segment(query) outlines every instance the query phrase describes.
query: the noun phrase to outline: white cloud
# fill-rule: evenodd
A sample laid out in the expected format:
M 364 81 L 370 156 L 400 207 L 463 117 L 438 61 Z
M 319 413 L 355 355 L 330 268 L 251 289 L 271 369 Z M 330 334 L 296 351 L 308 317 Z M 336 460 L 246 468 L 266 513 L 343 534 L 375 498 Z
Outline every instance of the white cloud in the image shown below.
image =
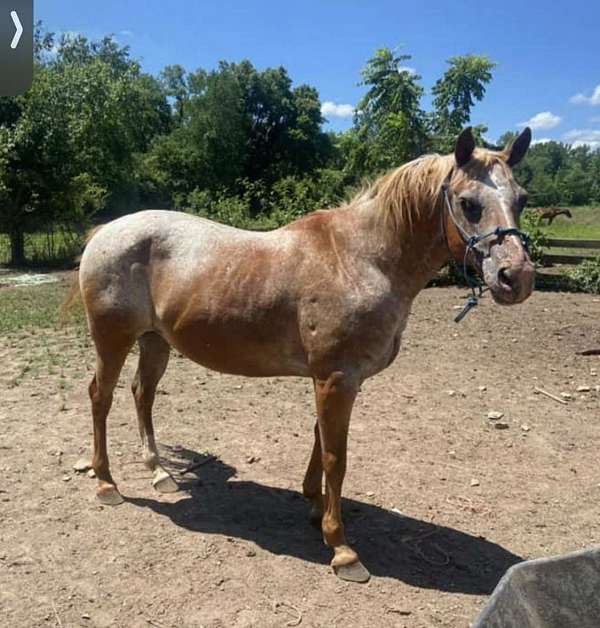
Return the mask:
M 555 141 L 550 138 L 538 138 L 540 139 L 535 139 L 532 141 L 532 145 L 548 143 L 548 142 Z
M 355 111 L 353 106 L 349 104 L 337 104 L 331 101 L 324 101 L 321 107 L 321 114 L 327 117 L 349 118 L 353 116 Z
M 593 149 L 600 149 L 600 130 L 582 129 L 574 129 L 564 134 L 564 139 L 574 147 L 577 147 L 586 145 Z
M 126 30 L 123 30 L 119 31 L 118 35 L 125 37 L 131 37 L 134 35 L 133 31 L 125 29 Z
M 593 117 L 592 117 L 588 120 L 592 123 L 600 123 L 600 116 L 595 116 Z
M 600 106 L 600 84 L 596 86 L 596 87 L 591 95 L 587 96 L 583 93 L 579 93 L 570 98 L 570 102 L 574 104 L 588 104 L 592 106 Z
M 569 102 L 573 104 L 583 104 L 587 103 L 588 99 L 583 93 L 577 93 L 569 99 Z
M 561 123 L 562 119 L 561 117 L 550 112 L 546 111 L 547 112 L 541 112 L 535 115 L 527 121 L 519 124 L 522 127 L 529 126 L 532 130 L 543 129 L 550 129 L 556 127 Z

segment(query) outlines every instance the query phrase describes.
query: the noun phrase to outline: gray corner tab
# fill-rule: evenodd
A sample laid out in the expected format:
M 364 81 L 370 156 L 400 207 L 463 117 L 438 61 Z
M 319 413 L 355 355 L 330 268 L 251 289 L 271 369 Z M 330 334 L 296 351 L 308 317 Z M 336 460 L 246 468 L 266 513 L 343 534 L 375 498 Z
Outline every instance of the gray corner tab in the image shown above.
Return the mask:
M 34 30 L 33 0 L 0 0 L 0 96 L 14 96 L 25 93 L 31 86 L 33 78 Z

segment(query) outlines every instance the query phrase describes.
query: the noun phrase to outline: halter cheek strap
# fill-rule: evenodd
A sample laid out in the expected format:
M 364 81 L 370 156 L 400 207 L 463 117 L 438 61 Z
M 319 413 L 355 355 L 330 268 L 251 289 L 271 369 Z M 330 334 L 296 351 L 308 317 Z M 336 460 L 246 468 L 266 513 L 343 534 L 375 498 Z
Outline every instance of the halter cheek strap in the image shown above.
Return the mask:
M 449 196 L 449 184 L 447 180 L 442 187 L 445 207 L 453 223 L 465 244 L 465 251 L 462 263 L 462 272 L 467 285 L 471 288 L 471 293 L 464 307 L 454 320 L 457 324 L 477 305 L 484 292 L 489 289 L 481 281 L 477 275 L 474 277 L 468 273 L 468 257 L 471 252 L 478 252 L 484 259 L 490 256 L 490 248 L 487 253 L 483 253 L 477 246 L 481 242 L 493 237 L 497 240 L 502 240 L 505 236 L 512 235 L 519 237 L 525 250 L 529 253 L 529 245 L 530 239 L 528 235 L 517 228 L 513 227 L 506 228 L 498 226 L 493 230 L 486 233 L 470 235 L 465 231 L 456 218 Z M 443 212 L 442 213 L 442 224 L 444 237 L 452 258 L 456 262 L 448 241 Z

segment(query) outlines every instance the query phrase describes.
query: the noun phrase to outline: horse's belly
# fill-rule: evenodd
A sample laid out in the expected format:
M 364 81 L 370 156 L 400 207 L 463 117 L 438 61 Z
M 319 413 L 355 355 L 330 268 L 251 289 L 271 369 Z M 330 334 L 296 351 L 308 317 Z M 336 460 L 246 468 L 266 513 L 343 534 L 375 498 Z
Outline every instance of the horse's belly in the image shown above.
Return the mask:
M 241 322 L 213 323 L 206 321 L 199 321 L 170 330 L 163 330 L 163 334 L 172 345 L 188 358 L 210 369 L 225 373 L 255 377 L 283 376 L 287 375 L 304 376 L 309 375 L 306 359 L 299 340 L 293 332 L 272 326 L 257 325 Z

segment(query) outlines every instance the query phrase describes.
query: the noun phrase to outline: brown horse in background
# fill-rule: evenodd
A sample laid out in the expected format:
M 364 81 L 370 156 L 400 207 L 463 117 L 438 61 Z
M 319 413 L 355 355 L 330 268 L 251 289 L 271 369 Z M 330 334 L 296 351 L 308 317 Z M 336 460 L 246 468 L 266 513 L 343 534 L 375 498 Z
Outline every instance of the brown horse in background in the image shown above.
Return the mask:
M 565 208 L 549 207 L 551 208 L 538 208 L 531 211 L 537 213 L 541 220 L 548 220 L 548 225 L 551 225 L 557 216 L 562 215 L 570 219 L 572 218 L 572 214 L 570 210 Z
M 93 418 L 93 467 L 98 479 L 98 499 L 112 505 L 123 502 L 109 468 L 106 438 L 106 423 L 118 377 L 128 354 L 137 341 L 140 351 L 133 389 L 146 465 L 154 472 L 153 485 L 160 491 L 177 490 L 176 483 L 160 463 L 152 422 L 152 407 L 158 382 L 166 369 L 171 346 L 197 363 L 220 372 L 250 376 L 303 376 L 313 378 L 317 413 L 314 446 L 303 485 L 304 494 L 311 502 L 313 518 L 321 522 L 325 542 L 335 550 L 331 566 L 344 579 L 364 581 L 370 576 L 346 541 L 341 512 L 341 494 L 346 465 L 347 439 L 351 412 L 361 382 L 389 366 L 396 357 L 413 300 L 450 257 L 463 259 L 467 236 L 491 232 L 469 250 L 471 263 L 482 276 L 499 304 L 521 303 L 533 290 L 534 269 L 521 240 L 514 233 L 526 196 L 513 177 L 511 168 L 523 158 L 532 137 L 528 128 L 502 153 L 476 149 L 470 128 L 459 137 L 454 154 L 425 156 L 383 176 L 344 207 L 314 213 L 270 233 L 247 232 L 185 214 L 166 211 L 145 211 L 120 218 L 96 231 L 80 259 L 79 286 L 97 355 L 96 371 L 89 388 Z

